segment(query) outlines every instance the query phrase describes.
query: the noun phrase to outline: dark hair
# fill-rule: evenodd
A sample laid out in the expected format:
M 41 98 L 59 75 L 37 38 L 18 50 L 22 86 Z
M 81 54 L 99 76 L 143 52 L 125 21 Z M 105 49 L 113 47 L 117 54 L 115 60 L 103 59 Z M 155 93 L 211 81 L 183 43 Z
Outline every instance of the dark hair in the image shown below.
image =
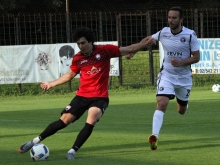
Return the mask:
M 65 45 L 61 47 L 59 51 L 59 56 L 61 57 L 66 56 L 68 58 L 72 58 L 73 57 L 75 52 L 73 48 L 72 47 L 68 45 Z
M 95 38 L 94 32 L 90 29 L 86 27 L 79 27 L 81 28 L 76 29 L 75 33 L 73 34 L 73 38 L 76 43 L 81 37 L 85 37 L 88 42 L 92 42 L 93 45 Z
M 179 13 L 179 17 L 182 18 L 183 18 L 183 12 L 181 8 L 182 7 L 176 6 L 171 8 L 170 7 L 169 11 L 174 10 L 174 11 L 178 11 Z

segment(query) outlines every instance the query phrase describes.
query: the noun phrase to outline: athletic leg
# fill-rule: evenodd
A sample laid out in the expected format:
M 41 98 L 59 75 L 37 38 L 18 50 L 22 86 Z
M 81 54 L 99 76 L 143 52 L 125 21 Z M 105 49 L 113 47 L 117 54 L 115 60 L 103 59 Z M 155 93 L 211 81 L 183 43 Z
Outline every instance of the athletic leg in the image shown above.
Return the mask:
M 177 111 L 180 113 L 178 114 L 184 115 L 188 107 L 188 101 L 177 101 Z M 183 106 L 183 104 L 184 104 L 184 105 Z M 185 104 L 186 104 L 186 105 L 185 106 Z
M 88 114 L 87 119 L 85 125 L 79 133 L 72 147 L 68 152 L 66 156 L 67 159 L 74 159 L 74 156 L 75 154 L 86 141 L 90 136 L 92 133 L 93 129 L 95 125 L 99 120 L 102 116 L 104 112 L 108 105 L 108 99 L 99 99 L 101 100 L 94 101 L 91 105 L 91 106 L 88 110 Z
M 176 94 L 177 106 L 177 110 L 181 115 L 185 114 L 186 110 L 188 107 L 188 102 L 190 94 L 191 88 L 191 86 L 186 86 L 188 87 L 181 87 L 176 89 Z
M 156 109 L 153 116 L 152 127 L 152 134 L 148 139 L 148 140 L 150 143 L 150 147 L 152 150 L 156 150 L 158 141 L 159 133 L 161 129 L 163 123 L 163 119 L 165 111 L 166 111 L 169 100 L 174 98 L 175 96 L 173 83 L 169 81 L 165 78 L 164 80 L 160 74 L 159 75 L 157 83 L 157 89 L 156 96 L 157 104 Z
M 88 116 L 86 122 L 84 126 L 77 136 L 77 137 L 72 147 L 68 152 L 66 156 L 66 158 L 70 160 L 73 159 L 75 154 L 86 141 L 90 136 L 92 133 L 94 126 L 98 120 L 99 120 L 102 115 L 102 112 L 100 108 L 94 107 L 90 107 L 88 111 Z
M 165 113 L 167 105 L 168 105 L 169 100 L 170 99 L 164 96 L 157 96 L 157 107 L 155 111 L 153 116 L 152 129 L 152 135 L 148 138 L 150 139 L 148 139 L 151 145 L 152 146 L 150 146 L 152 150 L 156 150 L 157 148 L 158 139 L 160 130 L 162 126 L 163 122 L 164 113 Z
M 49 124 L 46 128 L 40 135 L 36 137 L 32 140 L 25 143 L 18 149 L 18 152 L 22 154 L 28 151 L 36 144 L 48 137 L 54 134 L 59 130 L 64 128 L 69 124 L 75 119 L 75 116 L 71 115 L 73 114 L 67 113 L 65 114 L 63 114 L 60 119 Z

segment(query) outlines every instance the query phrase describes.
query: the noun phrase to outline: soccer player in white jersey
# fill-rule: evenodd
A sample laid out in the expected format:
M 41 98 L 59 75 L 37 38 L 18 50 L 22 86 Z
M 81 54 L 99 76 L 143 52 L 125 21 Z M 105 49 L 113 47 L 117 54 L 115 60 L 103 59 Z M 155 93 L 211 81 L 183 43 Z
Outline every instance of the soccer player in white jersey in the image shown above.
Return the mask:
M 157 104 L 156 109 L 153 116 L 152 127 L 152 134 L 149 138 L 150 146 L 152 150 L 156 150 L 157 146 L 159 133 L 163 123 L 163 118 L 169 102 L 169 100 L 176 98 L 177 104 L 177 111 L 182 115 L 184 114 L 188 106 L 188 102 L 190 93 L 192 86 L 192 79 L 191 64 L 196 63 L 200 60 L 199 44 L 198 43 L 197 37 L 194 31 L 182 26 L 183 18 L 183 10 L 179 7 L 171 7 L 168 13 L 168 21 L 169 27 L 165 27 L 161 30 L 151 36 L 154 39 L 161 42 L 164 50 L 164 57 L 160 72 L 158 75 L 156 96 Z

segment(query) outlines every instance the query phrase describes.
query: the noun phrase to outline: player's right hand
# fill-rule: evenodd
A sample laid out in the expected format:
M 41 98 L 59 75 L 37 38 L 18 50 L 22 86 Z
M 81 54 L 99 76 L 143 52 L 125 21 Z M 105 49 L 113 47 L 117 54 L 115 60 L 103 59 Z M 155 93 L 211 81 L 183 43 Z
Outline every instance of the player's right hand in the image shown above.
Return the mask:
M 143 38 L 141 42 L 145 44 L 145 46 L 148 46 L 146 47 L 151 46 L 155 44 L 156 44 L 156 40 L 153 39 L 152 36 L 148 36 L 144 38 L 144 40 Z
M 132 53 L 125 55 L 126 59 L 131 59 L 135 54 L 136 53 Z

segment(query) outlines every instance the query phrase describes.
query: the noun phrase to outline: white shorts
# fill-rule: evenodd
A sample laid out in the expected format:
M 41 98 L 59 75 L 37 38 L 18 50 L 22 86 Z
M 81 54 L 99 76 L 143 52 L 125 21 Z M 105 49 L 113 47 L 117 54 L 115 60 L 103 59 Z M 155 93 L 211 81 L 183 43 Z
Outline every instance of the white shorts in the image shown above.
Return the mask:
M 157 89 L 156 94 L 158 96 L 169 96 L 170 99 L 174 99 L 175 97 L 179 99 L 180 100 L 184 101 L 188 101 L 189 99 L 190 92 L 192 87 L 192 77 L 181 77 L 175 76 L 177 77 L 171 77 L 167 75 L 164 75 L 160 73 L 158 75 L 157 85 Z

